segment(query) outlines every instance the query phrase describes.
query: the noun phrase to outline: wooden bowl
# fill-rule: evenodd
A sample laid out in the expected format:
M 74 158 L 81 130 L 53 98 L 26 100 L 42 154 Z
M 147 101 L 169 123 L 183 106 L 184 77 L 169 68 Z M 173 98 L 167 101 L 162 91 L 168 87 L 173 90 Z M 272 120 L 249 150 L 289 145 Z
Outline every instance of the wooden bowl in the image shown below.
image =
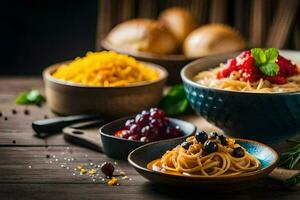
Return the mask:
M 125 124 L 125 122 L 129 119 L 134 119 L 134 116 L 129 116 L 131 117 L 127 117 L 119 119 L 109 123 L 102 126 L 99 130 L 101 136 L 101 140 L 103 149 L 103 152 L 107 155 L 114 158 L 123 159 L 125 160 L 130 152 L 140 146 L 146 144 L 143 142 L 134 140 L 130 140 L 123 138 L 117 137 L 113 135 L 117 131 L 123 128 Z M 168 118 L 171 124 L 175 127 L 175 126 L 179 126 L 181 128 L 183 135 L 179 137 L 168 139 L 167 140 L 169 141 L 185 139 L 190 136 L 196 133 L 196 129 L 195 125 L 185 121 L 173 118 Z M 166 140 L 162 140 L 160 141 L 164 141 Z
M 172 149 L 185 140 L 184 138 L 180 140 L 164 141 L 156 142 L 144 145 L 136 149 L 129 154 L 128 159 L 129 163 L 134 167 L 137 172 L 150 181 L 156 184 L 159 184 L 174 188 L 192 189 L 194 191 L 202 190 L 200 191 L 226 192 L 243 189 L 255 185 L 257 180 L 267 176 L 276 166 L 279 160 L 279 157 L 276 151 L 270 147 L 262 143 L 250 140 L 240 139 L 235 139 L 236 142 L 246 149 L 249 153 L 255 157 L 261 162 L 261 166 L 258 170 L 234 176 L 207 177 L 178 175 L 167 174 L 151 170 L 147 168 L 147 164 L 151 161 L 159 158 L 168 150 Z
M 155 81 L 139 83 L 120 87 L 109 87 L 87 86 L 77 83 L 69 82 L 54 78 L 52 75 L 62 63 L 58 63 L 49 67 L 44 70 L 43 75 L 45 86 L 45 91 L 48 105 L 53 112 L 63 115 L 84 114 L 94 113 L 101 114 L 106 117 L 115 118 L 125 116 L 132 115 L 144 109 L 148 109 L 157 105 L 161 98 L 163 89 L 168 76 L 167 71 L 162 67 L 158 65 L 150 63 L 143 63 L 146 65 L 157 70 L 161 77 Z
M 107 41 L 105 39 L 101 41 L 101 45 L 104 49 L 109 50 L 111 50 L 120 53 L 129 55 L 137 59 L 137 60 L 154 63 L 165 67 L 169 73 L 168 81 L 168 85 L 171 85 L 181 83 L 180 72 L 182 68 L 190 62 L 195 60 L 198 58 L 189 58 L 185 56 L 182 54 L 170 54 L 172 55 L 164 54 L 157 54 L 142 52 L 127 51 L 126 49 L 118 48 L 112 45 Z

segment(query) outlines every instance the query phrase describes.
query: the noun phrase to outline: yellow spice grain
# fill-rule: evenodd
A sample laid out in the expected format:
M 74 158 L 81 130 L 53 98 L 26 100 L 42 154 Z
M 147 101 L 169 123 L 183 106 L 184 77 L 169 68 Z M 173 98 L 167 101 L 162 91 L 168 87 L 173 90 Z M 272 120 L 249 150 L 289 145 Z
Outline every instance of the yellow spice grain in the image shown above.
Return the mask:
M 111 186 L 116 185 L 120 184 L 119 183 L 118 179 L 115 177 L 113 177 L 106 183 Z

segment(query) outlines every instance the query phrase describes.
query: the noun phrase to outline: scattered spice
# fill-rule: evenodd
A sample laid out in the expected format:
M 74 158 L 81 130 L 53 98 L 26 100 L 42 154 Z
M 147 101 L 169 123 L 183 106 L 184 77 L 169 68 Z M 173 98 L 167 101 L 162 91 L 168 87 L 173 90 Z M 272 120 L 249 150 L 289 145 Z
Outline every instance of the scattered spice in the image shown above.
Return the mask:
M 17 114 L 17 111 L 14 109 L 12 109 L 12 114 Z
M 69 171 L 74 177 L 78 175 L 84 177 L 89 177 L 92 182 L 99 184 L 106 184 L 111 186 L 120 185 L 120 180 L 124 181 L 128 181 L 133 180 L 124 174 L 126 173 L 120 169 L 115 169 L 117 162 L 109 163 L 111 162 L 106 162 L 98 163 L 94 162 L 90 159 L 86 159 L 86 162 L 81 164 L 74 168 L 74 166 L 71 161 L 77 160 L 72 157 L 72 153 L 69 147 L 64 151 L 63 151 L 58 154 L 54 155 L 47 154 L 44 156 L 50 160 L 45 163 L 53 164 L 65 169 Z M 33 168 L 30 164 L 27 168 Z M 86 153 L 84 156 L 87 157 Z M 113 175 L 113 174 L 114 172 L 117 172 Z M 117 177 L 122 177 L 120 178 Z
M 125 176 L 125 172 L 124 171 L 120 171 L 120 175 L 123 176 Z
M 80 171 L 81 174 L 85 174 L 87 171 L 83 168 L 81 168 Z
M 111 186 L 118 185 L 119 183 L 118 179 L 116 177 L 112 177 L 108 182 L 107 184 Z
M 4 120 L 8 120 L 8 117 L 4 117 Z
M 16 142 L 16 140 L 12 140 L 12 143 L 15 144 Z
M 91 177 L 92 176 L 95 174 L 95 170 L 94 169 L 91 169 L 91 171 L 90 169 L 88 173 Z
M 44 119 L 48 119 L 48 116 L 46 115 L 44 115 Z
M 31 112 L 27 109 L 25 109 L 24 112 L 25 115 L 29 115 L 30 113 Z

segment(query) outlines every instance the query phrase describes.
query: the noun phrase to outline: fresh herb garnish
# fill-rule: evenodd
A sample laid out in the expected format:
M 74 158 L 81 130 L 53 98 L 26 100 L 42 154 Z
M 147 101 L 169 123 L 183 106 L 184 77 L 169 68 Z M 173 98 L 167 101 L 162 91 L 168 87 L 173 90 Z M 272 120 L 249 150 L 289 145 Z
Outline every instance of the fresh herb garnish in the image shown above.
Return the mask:
M 278 166 L 289 169 L 293 169 L 300 159 L 300 141 L 294 140 L 288 140 L 288 142 L 289 142 L 296 144 L 286 152 L 281 154 L 280 160 Z M 285 180 L 283 184 L 288 187 L 291 187 L 297 185 L 299 182 L 300 184 L 300 172 L 292 177 L 286 180 Z
M 15 102 L 20 105 L 30 105 L 28 104 L 40 105 L 44 100 L 45 102 L 45 98 L 41 95 L 39 91 L 35 89 L 32 89 L 32 90 L 25 92 L 22 93 L 16 98 Z
M 254 57 L 256 66 L 259 68 L 262 73 L 268 76 L 273 76 L 277 75 L 280 69 L 278 64 L 276 64 L 276 61 L 279 54 L 277 49 L 275 48 L 271 48 L 264 50 L 260 48 L 253 48 L 252 50 L 251 48 L 251 53 L 253 56 Z
M 297 173 L 297 174 L 288 179 L 284 181 L 284 185 L 288 187 L 292 187 L 296 185 L 300 182 L 300 173 Z
M 279 166 L 282 167 L 290 169 L 293 169 L 296 164 L 297 164 L 300 159 L 300 141 L 295 141 L 293 140 L 289 142 L 292 142 L 297 144 L 286 152 L 281 154 L 280 163 L 279 161 Z
M 183 85 L 174 85 L 169 91 L 165 97 L 163 97 L 160 103 L 160 107 L 163 109 L 167 116 L 172 116 L 181 114 L 185 113 L 188 109 L 189 108 L 189 104 L 187 98 L 186 98 L 184 89 Z

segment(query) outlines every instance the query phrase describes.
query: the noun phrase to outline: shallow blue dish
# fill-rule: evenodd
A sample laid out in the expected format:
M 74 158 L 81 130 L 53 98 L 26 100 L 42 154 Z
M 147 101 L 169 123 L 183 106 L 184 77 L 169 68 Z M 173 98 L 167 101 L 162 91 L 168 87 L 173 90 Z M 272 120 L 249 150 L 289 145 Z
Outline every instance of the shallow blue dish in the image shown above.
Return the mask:
M 147 164 L 151 161 L 159 158 L 168 150 L 173 148 L 185 140 L 183 139 L 180 141 L 166 141 L 156 142 L 144 145 L 136 149 L 129 154 L 128 159 L 129 163 L 135 168 L 137 172 L 152 182 L 168 186 L 177 187 L 195 188 L 198 190 L 204 190 L 208 191 L 211 190 L 226 191 L 230 191 L 237 190 L 249 187 L 253 184 L 255 184 L 257 180 L 266 176 L 276 167 L 279 157 L 276 151 L 267 145 L 255 141 L 240 139 L 236 139 L 236 142 L 242 146 L 251 154 L 261 162 L 261 168 L 255 171 L 230 177 L 201 177 L 181 176 L 166 174 L 147 169 Z
M 247 138 L 269 143 L 274 143 L 283 141 L 294 136 L 300 132 L 300 92 L 274 93 L 254 93 L 230 91 L 208 88 L 193 81 L 193 77 L 201 71 L 216 67 L 225 62 L 230 58 L 236 57 L 238 53 L 233 54 L 229 54 L 209 57 L 197 60 L 185 66 L 181 72 L 181 75 L 188 100 L 192 108 L 200 115 L 218 127 L 224 130 L 227 135 L 240 138 Z M 296 61 L 300 61 L 300 52 L 296 51 L 280 51 L 281 54 Z

